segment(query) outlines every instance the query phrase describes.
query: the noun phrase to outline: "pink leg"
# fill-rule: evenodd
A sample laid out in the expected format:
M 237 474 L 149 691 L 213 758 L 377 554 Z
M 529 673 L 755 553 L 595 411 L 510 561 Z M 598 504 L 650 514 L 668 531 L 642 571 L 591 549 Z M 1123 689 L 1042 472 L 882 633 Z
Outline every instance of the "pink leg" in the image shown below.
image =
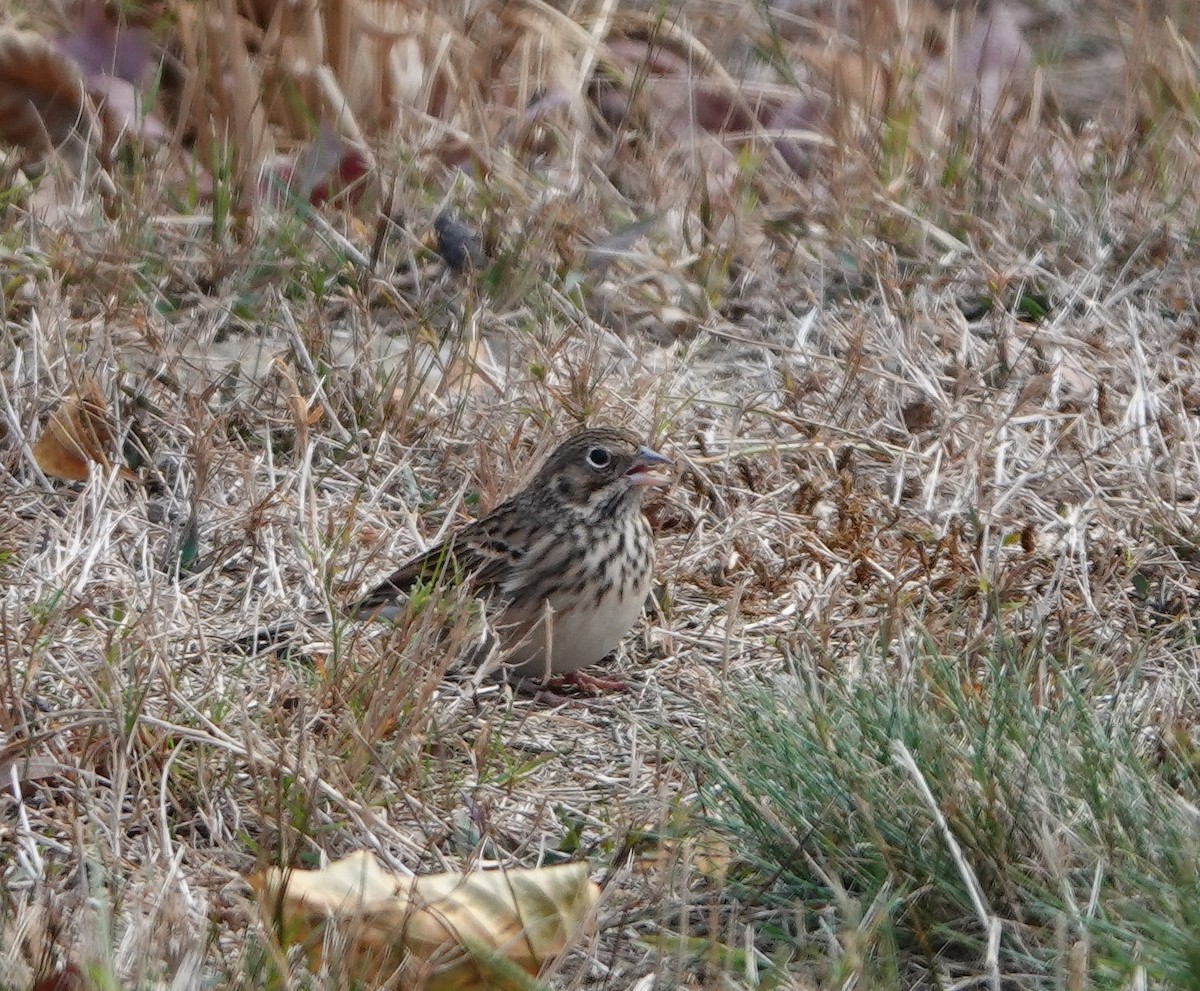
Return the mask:
M 563 687 L 569 685 L 597 694 L 612 691 L 625 691 L 629 689 L 624 681 L 619 679 L 598 677 L 578 671 L 574 671 L 565 675 L 553 678 L 546 682 L 546 687 L 552 688 Z

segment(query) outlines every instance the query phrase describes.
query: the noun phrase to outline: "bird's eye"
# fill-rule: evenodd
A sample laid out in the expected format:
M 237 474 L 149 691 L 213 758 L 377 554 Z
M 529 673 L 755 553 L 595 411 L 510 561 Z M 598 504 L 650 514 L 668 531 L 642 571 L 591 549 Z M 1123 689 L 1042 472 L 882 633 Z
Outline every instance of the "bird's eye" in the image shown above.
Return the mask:
M 611 456 L 608 450 L 602 447 L 592 447 L 587 454 L 587 460 L 590 466 L 597 469 L 602 469 L 608 466 L 611 461 Z

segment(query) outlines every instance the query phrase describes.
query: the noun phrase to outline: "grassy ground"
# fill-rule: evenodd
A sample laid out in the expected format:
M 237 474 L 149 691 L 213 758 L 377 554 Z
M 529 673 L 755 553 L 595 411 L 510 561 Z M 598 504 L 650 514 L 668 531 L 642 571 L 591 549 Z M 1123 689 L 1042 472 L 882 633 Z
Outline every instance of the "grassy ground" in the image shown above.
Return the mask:
M 275 951 L 243 878 L 252 871 L 371 849 L 386 866 L 418 872 L 587 860 L 604 889 L 596 934 L 555 963 L 546 985 L 584 988 L 1199 987 L 1197 598 L 1200 490 L 1200 340 L 1195 53 L 1150 14 L 1100 46 L 1124 54 L 1123 84 L 1085 95 L 1091 121 L 1066 128 L 1036 99 L 979 124 L 897 70 L 881 103 L 834 100 L 815 120 L 821 140 L 799 174 L 770 142 L 675 128 L 653 112 L 668 96 L 626 128 L 556 121 L 529 146 L 505 145 L 465 110 L 454 126 L 480 133 L 485 167 L 463 173 L 446 164 L 441 134 L 372 149 L 392 197 L 317 209 L 294 199 L 239 214 L 235 167 L 217 174 L 214 197 L 189 200 L 168 164 L 117 159 L 112 185 L 51 168 L 35 188 L 10 162 L 0 215 L 0 413 L 0 986 L 27 987 L 70 964 L 87 987 L 339 987 L 340 980 Z M 678 461 L 678 484 L 655 509 L 661 603 L 612 661 L 631 691 L 549 708 L 453 664 L 478 633 L 479 617 L 459 593 L 426 603 L 395 629 L 306 621 L 313 608 L 337 609 L 402 558 L 511 493 L 557 437 L 581 422 L 629 425 Z M 45 477 L 31 451 L 54 409 L 93 381 L 112 421 L 111 465 L 74 484 Z M 730 70 L 761 82 L 794 37 L 785 16 L 762 35 L 763 9 L 694 4 L 688 24 Z M 479 233 L 488 258 L 476 272 L 451 272 L 433 249 L 433 217 L 448 204 Z M 305 652 L 246 660 L 223 645 L 257 622 L 302 621 Z M 1083 14 L 1027 29 L 1048 76 L 1081 49 Z M 758 46 L 722 42 L 731 10 Z

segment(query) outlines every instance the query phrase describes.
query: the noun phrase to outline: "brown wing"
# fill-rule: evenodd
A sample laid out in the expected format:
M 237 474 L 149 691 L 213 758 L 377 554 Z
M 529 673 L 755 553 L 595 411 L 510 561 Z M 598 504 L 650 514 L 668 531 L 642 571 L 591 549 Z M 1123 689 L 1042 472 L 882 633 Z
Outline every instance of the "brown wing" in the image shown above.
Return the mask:
M 398 598 L 408 594 L 417 582 L 429 583 L 442 580 L 452 583 L 470 582 L 476 594 L 486 595 L 498 588 L 525 554 L 517 535 L 494 526 L 494 514 L 465 528 L 426 552 L 406 562 L 359 600 L 351 610 L 356 614 L 368 613 L 395 603 Z

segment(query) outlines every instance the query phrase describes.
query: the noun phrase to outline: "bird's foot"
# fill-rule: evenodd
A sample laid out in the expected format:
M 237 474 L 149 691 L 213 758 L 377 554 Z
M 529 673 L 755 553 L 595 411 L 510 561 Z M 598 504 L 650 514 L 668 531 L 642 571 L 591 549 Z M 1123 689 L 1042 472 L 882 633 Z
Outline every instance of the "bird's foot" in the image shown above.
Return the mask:
M 576 671 L 550 679 L 543 686 L 551 690 L 568 686 L 596 694 L 608 692 L 628 691 L 628 686 L 623 680 L 612 678 L 605 678 L 587 674 L 580 671 Z

